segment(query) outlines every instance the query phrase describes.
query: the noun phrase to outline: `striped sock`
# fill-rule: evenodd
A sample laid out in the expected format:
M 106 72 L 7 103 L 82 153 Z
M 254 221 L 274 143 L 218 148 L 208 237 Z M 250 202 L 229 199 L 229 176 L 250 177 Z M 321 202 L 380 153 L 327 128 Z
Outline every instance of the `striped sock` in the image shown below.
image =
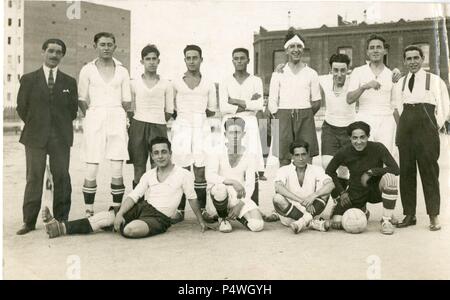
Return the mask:
M 280 209 L 277 205 L 274 205 L 276 211 L 281 215 L 285 217 L 290 218 L 296 220 L 300 219 L 303 215 L 303 213 L 295 206 L 290 202 L 289 203 L 286 209 L 284 210 Z
M 123 184 L 119 185 L 113 184 L 111 182 L 111 193 L 113 197 L 113 203 L 116 205 L 120 205 L 122 201 L 123 196 L 125 191 L 125 187 Z
M 212 199 L 213 204 L 216 209 L 217 213 L 220 218 L 226 218 L 228 215 L 228 197 L 224 200 L 223 201 L 219 201 L 211 197 Z
M 92 205 L 94 204 L 95 196 L 97 189 L 97 185 L 96 185 L 92 187 L 88 187 L 84 185 L 83 184 L 82 190 L 84 198 L 84 201 L 86 205 Z
M 194 184 L 194 188 L 196 193 L 200 208 L 205 208 L 206 206 L 206 193 L 207 183 L 206 181 L 196 182 L 195 180 Z
M 324 210 L 326 206 L 327 203 L 328 202 L 320 198 L 316 198 L 313 202 L 312 204 L 315 209 L 313 216 L 320 215 Z

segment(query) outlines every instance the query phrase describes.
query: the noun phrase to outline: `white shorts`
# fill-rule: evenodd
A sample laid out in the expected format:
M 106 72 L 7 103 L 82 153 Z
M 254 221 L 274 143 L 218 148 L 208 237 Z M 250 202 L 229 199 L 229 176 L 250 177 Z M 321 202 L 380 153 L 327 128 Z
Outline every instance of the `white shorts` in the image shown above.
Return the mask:
M 361 121 L 365 122 L 370 125 L 370 135 L 369 140 L 372 141 L 379 142 L 385 145 L 385 146 L 394 157 L 397 151 L 395 145 L 396 124 L 393 115 L 371 115 L 364 113 L 356 113 L 356 121 Z
M 245 195 L 247 196 L 243 199 L 242 199 L 238 200 L 236 191 L 235 190 L 232 186 L 226 186 L 228 195 L 228 208 L 229 210 L 238 204 L 240 200 L 244 201 L 244 205 L 241 210 L 238 217 L 241 218 L 250 211 L 254 210 L 255 209 L 259 210 L 258 206 L 256 204 L 253 200 L 250 199 L 251 195 Z M 208 198 L 212 200 L 210 193 L 211 187 L 210 189 L 209 187 L 208 192 L 209 197 Z M 217 213 L 214 208 L 215 214 L 217 214 Z M 213 204 L 212 207 L 214 207 L 215 206 Z
M 189 166 L 193 164 L 197 167 L 204 167 L 205 165 L 206 156 L 212 148 L 210 124 L 206 118 L 192 122 L 182 118 L 183 117 L 178 117 L 173 123 L 171 128 L 172 136 L 171 142 L 172 144 L 172 156 L 174 164 L 184 167 Z
M 246 133 L 243 139 L 243 144 L 250 153 L 255 157 L 256 161 L 256 165 L 257 171 L 264 171 L 264 162 L 262 150 L 261 145 L 260 135 L 258 123 L 256 116 L 246 115 L 226 115 L 222 121 L 222 125 L 221 129 L 222 133 L 222 137 L 224 137 L 223 133 L 224 131 L 224 125 L 227 119 L 234 117 L 238 117 L 242 118 L 245 122 L 245 131 Z M 225 137 L 224 140 L 225 143 Z
M 116 160 L 125 160 L 129 159 L 127 145 L 128 147 L 128 137 L 126 125 L 126 113 L 122 107 L 106 108 L 97 108 L 93 107 L 86 110 L 86 115 L 83 121 L 83 143 L 81 153 L 81 160 L 88 163 L 100 163 L 103 159 Z

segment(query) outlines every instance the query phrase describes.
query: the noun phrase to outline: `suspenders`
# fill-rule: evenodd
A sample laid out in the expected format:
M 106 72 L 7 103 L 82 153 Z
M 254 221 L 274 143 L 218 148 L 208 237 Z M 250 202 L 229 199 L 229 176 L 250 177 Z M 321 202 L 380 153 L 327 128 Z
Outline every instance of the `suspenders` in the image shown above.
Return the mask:
M 426 91 L 429 91 L 430 89 L 430 82 L 431 74 L 428 72 L 426 72 L 426 80 L 425 87 Z M 404 78 L 402 86 L 402 92 L 404 91 L 406 82 L 407 74 Z

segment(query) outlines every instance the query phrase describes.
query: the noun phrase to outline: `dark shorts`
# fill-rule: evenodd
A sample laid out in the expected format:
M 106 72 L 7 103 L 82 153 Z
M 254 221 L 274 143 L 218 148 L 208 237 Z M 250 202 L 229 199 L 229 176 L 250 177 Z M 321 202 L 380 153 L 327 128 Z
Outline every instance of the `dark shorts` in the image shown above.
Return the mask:
M 314 119 L 314 115 L 311 108 L 307 109 L 279 109 L 275 115 L 275 119 L 279 120 L 279 128 L 278 132 L 272 132 L 273 142 L 273 155 L 278 157 L 281 160 L 291 160 L 291 155 L 289 152 L 289 147 L 292 142 L 300 139 L 304 141 L 308 142 L 310 155 L 312 157 L 319 155 L 319 150 L 317 137 Z
M 164 124 L 157 124 L 139 121 L 140 120 L 131 119 L 131 122 L 129 130 L 129 135 L 128 150 L 130 158 L 129 162 L 138 165 L 146 165 L 149 156 L 150 146 L 150 141 L 154 138 L 159 136 L 167 138 L 167 126 Z
M 347 145 L 350 144 L 350 139 L 346 131 L 346 127 L 338 127 L 331 125 L 324 120 L 322 127 L 321 138 L 321 151 L 322 155 L 327 155 L 334 156 L 338 150 Z
M 146 237 L 164 233 L 171 225 L 170 218 L 165 215 L 159 211 L 146 201 L 140 201 L 133 206 L 128 212 L 124 214 L 125 224 L 122 225 L 121 230 L 121 234 L 126 237 L 123 232 L 124 227 L 131 222 L 135 220 L 140 220 L 144 222 L 148 225 L 149 231 Z M 111 207 L 110 210 L 113 210 L 117 214 L 119 207 Z
M 365 211 L 367 202 L 374 204 L 382 202 L 382 198 L 381 193 L 378 186 L 379 180 L 376 180 L 371 184 L 363 191 L 349 191 L 350 200 L 352 202 L 350 206 L 343 207 L 339 201 L 334 209 L 332 215 L 344 215 L 345 211 L 351 208 L 357 208 Z

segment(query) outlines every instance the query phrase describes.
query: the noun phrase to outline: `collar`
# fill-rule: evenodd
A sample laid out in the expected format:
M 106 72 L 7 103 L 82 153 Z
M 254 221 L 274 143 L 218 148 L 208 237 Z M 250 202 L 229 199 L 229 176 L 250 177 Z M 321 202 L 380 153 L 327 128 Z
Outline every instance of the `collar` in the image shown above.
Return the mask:
M 112 59 L 114 62 L 116 66 L 123 66 L 123 64 L 118 60 L 113 57 Z M 100 59 L 98 57 L 93 60 L 94 61 L 92 61 L 88 63 L 91 64 L 95 65 L 96 61 Z
M 45 76 L 46 80 L 48 80 L 50 69 L 49 67 L 44 64 L 43 65 L 43 69 Z M 57 65 L 56 67 L 52 68 L 53 72 L 53 76 L 56 81 L 56 76 L 58 69 Z
M 427 75 L 426 74 L 426 73 L 424 69 L 422 68 L 420 68 L 418 72 L 415 73 L 415 77 L 416 79 L 420 77 L 420 78 Z M 410 72 L 409 71 L 406 79 L 409 80 L 411 77 L 413 73 Z

